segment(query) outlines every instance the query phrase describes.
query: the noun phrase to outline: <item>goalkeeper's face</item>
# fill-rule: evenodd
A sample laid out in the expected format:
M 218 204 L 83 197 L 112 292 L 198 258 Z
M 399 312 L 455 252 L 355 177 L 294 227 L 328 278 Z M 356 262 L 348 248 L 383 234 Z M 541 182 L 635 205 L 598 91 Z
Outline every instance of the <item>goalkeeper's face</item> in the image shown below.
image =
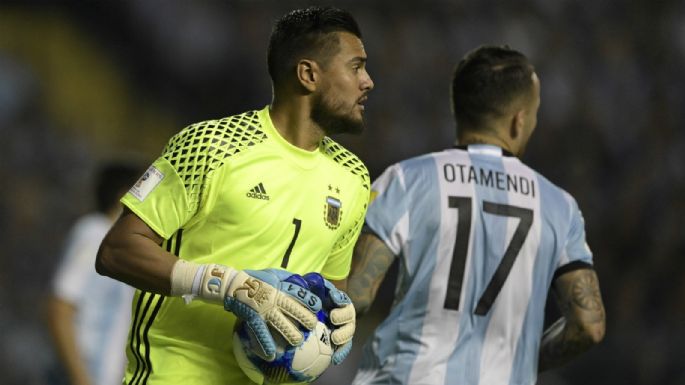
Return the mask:
M 374 84 L 366 70 L 366 54 L 361 40 L 352 34 L 344 32 L 338 33 L 339 41 L 339 49 L 333 56 L 328 59 L 326 65 L 321 67 L 321 85 L 314 93 L 311 117 L 327 134 L 344 133 L 359 133 L 363 131 L 364 125 L 363 117 L 367 95 L 373 88 Z

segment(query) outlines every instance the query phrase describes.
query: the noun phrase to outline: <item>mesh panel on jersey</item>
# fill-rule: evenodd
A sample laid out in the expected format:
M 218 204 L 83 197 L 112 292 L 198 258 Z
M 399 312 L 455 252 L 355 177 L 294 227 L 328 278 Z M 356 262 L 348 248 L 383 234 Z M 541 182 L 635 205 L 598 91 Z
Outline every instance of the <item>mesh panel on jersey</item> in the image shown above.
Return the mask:
M 356 234 L 358 228 L 363 224 L 364 220 L 364 215 L 360 215 L 359 217 L 355 219 L 354 225 L 347 231 L 338 238 L 333 248 L 334 250 L 338 250 L 342 248 L 349 243 L 350 239 Z M 367 204 L 365 202 L 363 213 L 365 213 Z
M 370 179 L 367 168 L 358 157 L 328 137 L 325 137 L 322 143 L 324 152 L 336 162 L 346 168 L 353 174 L 359 176 L 362 180 L 362 184 L 367 192 L 370 190 Z M 354 236 L 358 228 L 363 224 L 364 216 L 368 202 L 364 202 L 364 209 L 355 220 L 354 225 L 344 234 L 337 240 L 334 249 L 340 249 L 349 242 L 350 238 Z
M 362 184 L 366 190 L 369 190 L 370 184 L 368 171 L 362 161 L 355 155 L 328 137 L 325 137 L 322 142 L 324 152 L 335 161 L 349 170 L 352 174 L 360 176 L 362 179 Z
M 257 111 L 251 111 L 246 113 L 217 120 L 212 120 L 196 123 L 187 127 L 173 137 L 164 150 L 162 156 L 169 161 L 183 181 L 188 197 L 190 209 L 195 211 L 199 205 L 206 179 L 207 174 L 221 165 L 227 158 L 240 152 L 248 147 L 264 141 L 268 136 L 262 131 Z

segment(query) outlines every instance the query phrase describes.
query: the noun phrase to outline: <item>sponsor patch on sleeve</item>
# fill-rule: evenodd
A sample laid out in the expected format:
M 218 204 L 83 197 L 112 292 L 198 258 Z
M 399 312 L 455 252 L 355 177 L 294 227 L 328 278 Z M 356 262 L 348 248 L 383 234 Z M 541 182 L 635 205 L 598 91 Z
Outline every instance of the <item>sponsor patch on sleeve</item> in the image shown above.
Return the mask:
M 150 166 L 147 170 L 130 189 L 129 192 L 135 197 L 142 202 L 159 184 L 164 178 L 164 174 L 159 171 L 156 167 Z

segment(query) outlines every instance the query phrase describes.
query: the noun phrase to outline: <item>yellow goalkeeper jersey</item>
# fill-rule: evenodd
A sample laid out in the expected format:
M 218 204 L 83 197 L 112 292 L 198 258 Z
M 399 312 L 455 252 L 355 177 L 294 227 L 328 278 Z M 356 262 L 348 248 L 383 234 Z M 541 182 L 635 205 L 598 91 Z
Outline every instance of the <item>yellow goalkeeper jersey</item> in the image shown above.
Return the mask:
M 272 124 L 268 107 L 261 110 L 191 125 L 173 137 L 161 155 L 122 199 L 123 203 L 166 240 L 162 246 L 181 258 L 199 263 L 220 263 L 239 269 L 282 268 L 295 273 L 319 272 L 329 280 L 345 279 L 349 272 L 353 247 L 362 226 L 369 198 L 369 177 L 365 166 L 357 157 L 329 138 L 324 138 L 316 151 L 306 151 L 292 145 L 279 135 Z M 137 291 L 132 304 L 132 322 L 127 349 L 128 363 L 125 384 L 250 384 L 237 365 L 232 352 L 232 331 L 235 317 L 218 305 L 195 301 L 185 305 L 182 299 Z

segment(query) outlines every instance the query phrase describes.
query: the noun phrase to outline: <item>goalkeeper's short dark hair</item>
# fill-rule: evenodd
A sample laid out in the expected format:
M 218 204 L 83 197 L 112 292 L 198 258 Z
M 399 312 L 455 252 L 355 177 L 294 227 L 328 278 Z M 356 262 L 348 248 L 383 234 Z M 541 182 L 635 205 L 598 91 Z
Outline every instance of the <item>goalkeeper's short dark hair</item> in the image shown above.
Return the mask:
M 486 125 L 489 119 L 503 116 L 511 102 L 532 92 L 533 88 L 532 75 L 535 69 L 523 53 L 505 46 L 497 46 L 485 45 L 477 48 L 466 54 L 456 67 L 452 81 L 452 108 L 459 129 L 464 128 L 477 129 Z
M 129 189 L 135 183 L 142 173 L 142 169 L 135 165 L 122 162 L 112 162 L 101 165 L 96 172 L 95 179 L 95 202 L 97 210 L 104 213 L 118 203 L 122 193 Z
M 294 10 L 286 14 L 276 21 L 271 34 L 267 55 L 268 71 L 274 85 L 280 84 L 286 77 L 288 73 L 295 74 L 296 63 L 303 58 L 308 58 L 316 61 L 323 66 L 327 65 L 327 60 L 339 51 L 339 40 L 333 32 L 349 32 L 361 39 L 361 32 L 356 21 L 350 13 L 344 10 L 329 6 L 312 6 L 307 8 Z

